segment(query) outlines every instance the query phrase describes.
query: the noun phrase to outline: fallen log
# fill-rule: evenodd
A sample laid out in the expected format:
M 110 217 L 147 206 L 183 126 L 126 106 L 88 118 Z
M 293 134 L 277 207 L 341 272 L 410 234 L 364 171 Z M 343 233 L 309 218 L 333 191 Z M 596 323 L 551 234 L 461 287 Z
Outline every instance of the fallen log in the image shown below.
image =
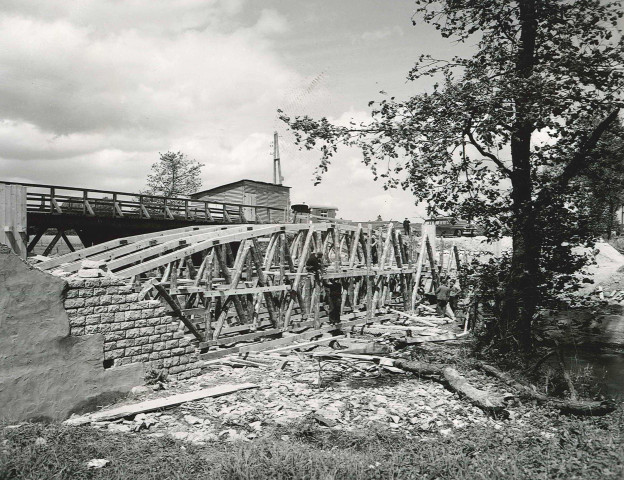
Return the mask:
M 449 389 L 468 399 L 471 404 L 489 413 L 497 414 L 506 417 L 510 414 L 505 410 L 505 405 L 504 397 L 492 394 L 486 391 L 478 389 L 470 384 L 467 379 L 460 374 L 457 370 L 451 367 L 440 365 L 422 362 L 398 359 L 393 362 L 393 366 L 397 367 L 403 370 L 429 377 L 439 377 L 443 384 Z
M 507 373 L 503 372 L 492 366 L 485 364 L 480 364 L 480 367 L 486 372 L 501 380 L 505 383 L 518 391 L 523 397 L 531 399 L 543 404 L 550 404 L 560 410 L 561 413 L 588 416 L 598 416 L 613 412 L 616 408 L 616 404 L 611 401 L 585 401 L 571 400 L 567 401 L 553 398 L 537 392 L 529 386 L 513 378 Z

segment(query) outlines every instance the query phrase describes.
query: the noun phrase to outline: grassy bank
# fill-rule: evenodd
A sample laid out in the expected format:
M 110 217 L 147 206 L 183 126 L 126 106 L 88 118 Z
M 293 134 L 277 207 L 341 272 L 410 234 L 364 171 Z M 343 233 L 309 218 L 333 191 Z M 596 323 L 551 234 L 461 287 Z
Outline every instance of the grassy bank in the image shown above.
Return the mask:
M 32 424 L 0 431 L 0 479 L 249 479 L 438 479 L 597 479 L 624 478 L 624 416 L 621 411 L 603 418 L 580 419 L 560 417 L 547 411 L 527 407 L 516 410 L 515 419 L 506 421 L 489 420 L 481 425 L 454 430 L 446 435 L 424 431 L 408 437 L 400 432 L 378 429 L 356 432 L 336 431 L 314 425 L 308 421 L 285 427 L 268 428 L 258 439 L 248 442 L 211 442 L 201 446 L 174 440 L 167 436 L 155 438 L 147 433 L 120 435 L 85 427 L 75 428 Z M 85 462 L 95 458 L 109 459 L 111 463 L 100 469 L 88 469 Z

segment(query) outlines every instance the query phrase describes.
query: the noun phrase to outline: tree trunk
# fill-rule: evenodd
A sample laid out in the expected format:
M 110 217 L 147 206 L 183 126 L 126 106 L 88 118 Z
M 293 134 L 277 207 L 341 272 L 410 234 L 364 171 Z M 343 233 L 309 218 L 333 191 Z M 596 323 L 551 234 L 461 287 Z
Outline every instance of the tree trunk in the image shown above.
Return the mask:
M 512 208 L 513 216 L 512 231 L 513 251 L 511 267 L 507 281 L 501 323 L 501 333 L 504 339 L 513 335 L 522 350 L 531 349 L 531 324 L 537 305 L 537 292 L 536 283 L 538 271 L 540 247 L 535 231 L 535 215 L 532 198 L 533 188 L 531 173 L 531 139 L 534 128 L 533 121 L 530 114 L 533 92 L 528 80 L 532 75 L 535 62 L 535 48 L 537 29 L 535 0 L 519 0 L 521 29 L 516 71 L 520 79 L 527 79 L 527 82 L 519 85 L 517 96 L 514 100 L 516 113 L 511 140 L 511 152 L 513 171 L 511 176 L 512 188 Z

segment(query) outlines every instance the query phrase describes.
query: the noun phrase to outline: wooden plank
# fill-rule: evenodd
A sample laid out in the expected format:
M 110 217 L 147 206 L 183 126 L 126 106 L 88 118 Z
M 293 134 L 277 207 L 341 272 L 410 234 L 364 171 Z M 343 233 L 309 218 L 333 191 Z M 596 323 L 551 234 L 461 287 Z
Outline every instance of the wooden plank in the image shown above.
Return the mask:
M 195 327 L 191 321 L 183 314 L 180 307 L 177 302 L 173 299 L 165 289 L 162 284 L 156 283 L 155 282 L 154 287 L 159 293 L 164 300 L 168 303 L 172 310 L 172 314 L 181 320 L 193 335 L 201 342 L 205 339 L 203 337 Z
M 274 353 L 283 351 L 292 350 L 299 348 L 306 348 L 321 345 L 332 341 L 346 338 L 346 335 L 340 335 L 328 337 L 313 341 L 297 344 L 290 345 L 270 350 L 263 351 L 263 353 Z
M 65 425 L 84 425 L 92 422 L 101 421 L 109 421 L 134 415 L 141 413 L 156 411 L 176 406 L 181 404 L 206 398 L 218 397 L 246 389 L 258 388 L 257 385 L 250 383 L 243 383 L 241 384 L 230 384 L 174 395 L 167 397 L 150 400 L 129 405 L 125 405 L 112 409 L 77 417 L 71 418 L 63 422 Z

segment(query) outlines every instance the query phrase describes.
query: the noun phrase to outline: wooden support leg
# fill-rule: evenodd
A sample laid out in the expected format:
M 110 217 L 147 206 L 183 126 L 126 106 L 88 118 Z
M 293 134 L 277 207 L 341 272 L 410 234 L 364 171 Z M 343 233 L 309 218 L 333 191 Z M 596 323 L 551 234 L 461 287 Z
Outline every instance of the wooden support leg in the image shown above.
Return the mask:
M 43 253 L 43 256 L 48 256 L 52 251 L 54 247 L 62 236 L 62 230 L 58 230 L 56 234 L 50 243 L 46 248 Z

